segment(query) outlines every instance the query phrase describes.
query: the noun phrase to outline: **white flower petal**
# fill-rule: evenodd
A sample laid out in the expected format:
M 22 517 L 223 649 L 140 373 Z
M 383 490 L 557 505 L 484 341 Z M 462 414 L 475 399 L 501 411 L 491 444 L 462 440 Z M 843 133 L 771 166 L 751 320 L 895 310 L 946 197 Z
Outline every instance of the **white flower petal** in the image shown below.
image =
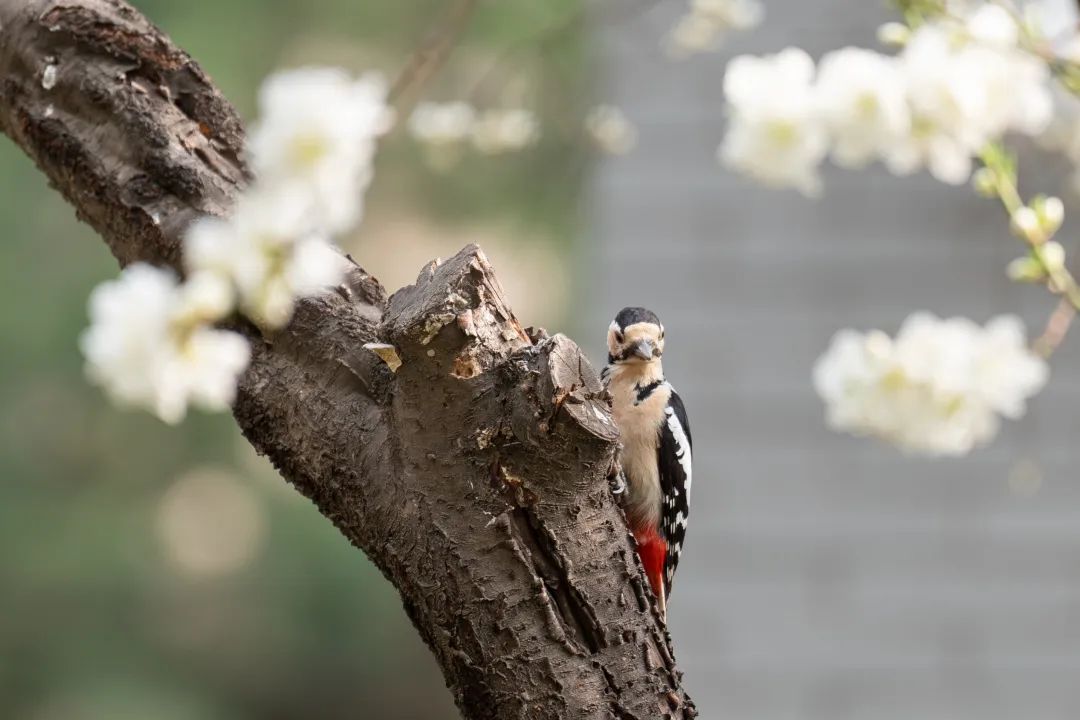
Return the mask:
M 765 184 L 778 187 L 793 187 L 808 195 L 815 195 L 820 189 L 818 167 L 827 151 L 828 137 L 817 115 L 811 84 L 814 66 L 808 55 L 799 49 L 789 48 L 776 55 L 760 58 L 741 56 L 731 61 L 725 74 L 724 87 L 730 110 L 729 127 L 719 151 L 719 157 L 724 164 Z
M 261 117 L 250 136 L 249 151 L 259 184 L 266 188 L 285 186 L 290 194 L 308 204 L 309 218 L 317 229 L 332 233 L 344 231 L 359 221 L 363 193 L 370 181 L 376 141 L 392 124 L 393 114 L 386 102 L 387 88 L 384 80 L 378 75 L 366 75 L 355 81 L 344 71 L 331 68 L 308 68 L 276 74 L 267 80 L 260 94 Z
M 994 3 L 985 3 L 979 7 L 968 17 L 966 22 L 968 31 L 975 39 L 981 42 L 1007 49 L 1015 48 L 1020 38 L 1020 29 L 1010 12 L 1003 7 Z
M 836 430 L 881 438 L 909 451 L 932 455 L 962 455 L 990 441 L 999 430 L 999 416 L 1015 419 L 1024 415 L 1026 400 L 1040 391 L 1049 376 L 1046 363 L 1027 348 L 1021 321 L 1010 316 L 993 319 L 983 328 L 964 318 L 940 319 L 927 313 L 915 313 L 905 321 L 894 341 L 878 332 L 863 334 L 849 330 L 838 333 L 814 369 L 814 387 L 826 404 L 828 424 Z
M 468 103 L 458 101 L 447 103 L 422 102 L 417 105 L 409 119 L 408 130 L 416 140 L 434 145 L 450 145 L 464 142 L 470 137 L 477 119 L 477 110 Z
M 247 366 L 249 349 L 246 340 L 234 333 L 213 329 L 208 323 L 225 314 L 230 306 L 227 287 L 220 277 L 207 274 L 195 275 L 191 284 L 179 285 L 174 273 L 139 263 L 128 268 L 117 280 L 101 284 L 90 297 L 91 324 L 81 338 L 88 376 L 104 388 L 117 403 L 148 409 L 170 424 L 182 420 L 191 401 L 213 409 L 223 409 L 232 399 L 239 374 Z
M 299 296 L 308 295 L 332 286 L 340 284 L 348 268 L 348 262 L 340 252 L 328 243 L 315 239 L 309 239 L 297 244 L 287 276 L 294 293 Z
M 540 125 L 536 115 L 529 110 L 518 108 L 503 110 L 494 109 L 486 111 L 479 116 L 472 127 L 471 139 L 476 149 L 482 153 L 491 155 L 519 151 L 536 143 L 540 137 Z
M 822 59 L 816 89 L 818 108 L 832 136 L 834 158 L 837 164 L 848 167 L 860 167 L 889 151 L 910 132 L 911 119 L 907 101 L 906 80 L 896 59 L 857 48 L 846 48 L 828 54 Z

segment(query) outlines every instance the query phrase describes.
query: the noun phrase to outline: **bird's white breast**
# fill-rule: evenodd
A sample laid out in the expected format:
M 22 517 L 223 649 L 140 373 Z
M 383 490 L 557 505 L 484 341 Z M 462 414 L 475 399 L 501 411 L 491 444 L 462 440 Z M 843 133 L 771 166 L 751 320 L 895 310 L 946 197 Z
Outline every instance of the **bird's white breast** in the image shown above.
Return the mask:
M 622 446 L 621 460 L 628 487 L 625 505 L 628 517 L 633 527 L 659 527 L 662 497 L 657 456 L 661 425 L 666 419 L 665 411 L 671 392 L 670 386 L 664 381 L 644 399 L 638 402 L 638 388 L 641 380 L 625 372 L 619 372 L 617 368 L 609 379 L 608 387 L 613 399 L 613 416 L 620 430 Z

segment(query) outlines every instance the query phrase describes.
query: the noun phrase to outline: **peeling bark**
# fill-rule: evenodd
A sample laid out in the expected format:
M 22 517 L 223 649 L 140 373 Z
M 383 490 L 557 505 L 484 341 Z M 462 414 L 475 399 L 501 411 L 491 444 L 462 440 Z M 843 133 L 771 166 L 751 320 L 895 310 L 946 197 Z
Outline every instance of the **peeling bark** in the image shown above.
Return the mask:
M 356 546 L 368 555 L 400 592 L 406 612 L 439 661 L 462 714 L 473 720 L 524 718 L 688 718 L 697 715 L 681 684 L 670 642 L 605 479 L 618 439 L 596 373 L 571 339 L 527 332 L 514 317 L 484 253 L 471 245 L 446 262 L 428 265 L 414 284 L 388 297 L 378 282 L 357 266 L 339 291 L 304 300 L 288 329 L 265 337 L 248 325 L 254 361 L 242 380 L 234 414 L 246 438 Z M 249 176 L 242 160 L 243 130 L 235 112 L 196 63 L 130 6 L 119 0 L 0 0 L 0 129 L 27 152 L 83 219 L 98 231 L 122 265 L 141 260 L 180 269 L 181 233 L 200 214 L 225 215 Z M 402 363 L 395 373 L 366 344 L 393 344 Z

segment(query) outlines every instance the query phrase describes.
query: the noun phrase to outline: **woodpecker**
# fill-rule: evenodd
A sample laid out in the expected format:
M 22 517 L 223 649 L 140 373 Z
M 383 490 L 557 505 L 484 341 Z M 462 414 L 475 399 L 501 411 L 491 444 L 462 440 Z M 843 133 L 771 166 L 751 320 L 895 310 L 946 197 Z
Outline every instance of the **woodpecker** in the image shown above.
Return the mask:
M 665 341 L 665 330 L 656 314 L 642 307 L 626 307 L 617 314 L 607 332 L 608 360 L 602 378 L 612 398 L 613 416 L 622 438 L 620 486 L 615 489 L 622 497 L 622 503 L 651 587 L 657 598 L 661 614 L 666 620 L 666 606 L 687 529 L 691 483 L 692 440 L 684 403 L 664 376 L 661 362 Z

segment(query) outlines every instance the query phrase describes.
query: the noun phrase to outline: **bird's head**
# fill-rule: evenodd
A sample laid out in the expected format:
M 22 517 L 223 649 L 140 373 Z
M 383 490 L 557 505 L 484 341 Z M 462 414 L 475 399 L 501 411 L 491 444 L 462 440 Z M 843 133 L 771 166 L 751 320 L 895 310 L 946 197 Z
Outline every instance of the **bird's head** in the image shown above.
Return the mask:
M 665 333 L 662 325 L 655 313 L 640 307 L 628 307 L 621 310 L 610 325 L 607 338 L 610 364 L 640 364 L 658 361 L 663 354 Z

